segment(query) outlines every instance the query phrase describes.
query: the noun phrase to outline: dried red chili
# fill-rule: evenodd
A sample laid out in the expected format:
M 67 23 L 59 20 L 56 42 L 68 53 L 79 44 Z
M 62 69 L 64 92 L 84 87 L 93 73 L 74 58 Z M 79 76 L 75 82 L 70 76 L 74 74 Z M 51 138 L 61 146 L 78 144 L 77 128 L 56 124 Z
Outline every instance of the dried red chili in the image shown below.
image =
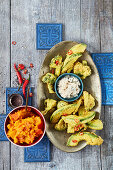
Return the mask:
M 77 140 L 72 140 L 73 143 L 77 143 Z
M 54 69 L 52 69 L 52 74 L 54 74 Z
M 68 53 L 69 55 L 73 54 L 73 51 L 71 49 Z
M 22 70 L 26 67 L 22 64 L 19 64 L 18 66 L 18 70 Z
M 19 86 L 18 90 L 19 90 L 21 86 L 23 81 L 22 82 L 22 77 L 16 66 L 16 62 L 14 65 L 14 68 L 16 72 L 17 77 L 18 77 L 19 82 Z
M 28 70 L 26 68 L 23 73 L 23 74 L 27 74 Z
M 63 116 L 67 116 L 67 113 L 64 113 Z
M 11 44 L 16 45 L 16 42 L 14 41 L 11 42 L 13 43 Z
M 79 120 L 78 119 L 74 119 L 75 122 L 78 123 L 79 123 Z
M 60 64 L 59 63 L 58 59 L 56 62 L 55 60 L 56 65 Z
M 76 131 L 80 130 L 76 127 L 73 129 Z
M 30 63 L 30 67 L 33 68 L 34 67 L 33 63 Z
M 78 125 L 79 128 L 81 125 Z
M 81 132 L 80 131 L 80 135 L 83 135 L 85 133 Z
M 29 73 L 29 78 L 25 80 L 25 81 L 22 88 L 23 92 L 24 98 L 26 98 L 25 89 L 26 91 L 26 87 L 28 84 L 30 79 L 30 75 Z

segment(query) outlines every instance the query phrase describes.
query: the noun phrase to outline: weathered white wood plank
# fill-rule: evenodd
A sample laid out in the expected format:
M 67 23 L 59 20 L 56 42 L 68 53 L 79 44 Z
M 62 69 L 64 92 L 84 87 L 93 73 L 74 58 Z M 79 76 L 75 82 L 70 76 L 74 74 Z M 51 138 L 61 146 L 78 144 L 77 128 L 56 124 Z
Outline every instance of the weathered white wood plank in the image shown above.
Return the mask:
M 87 44 L 88 46 L 88 50 L 91 52 L 100 52 L 100 43 L 99 26 L 99 5 L 98 0 L 82 0 L 81 3 L 81 41 Z M 101 168 L 100 150 L 100 147 L 98 146 L 88 146 L 82 150 L 82 169 L 85 170 L 100 170 Z M 97 131 L 96 133 L 98 134 Z
M 104 138 L 104 142 L 102 146 L 101 145 L 101 150 L 102 168 L 104 170 L 112 170 L 113 168 L 113 122 L 113 106 L 105 106 L 104 109 L 104 114 L 102 114 L 102 118 L 104 122 L 104 130 L 102 132 L 102 137 Z M 113 17 L 113 1 L 111 0 L 104 0 L 103 2 L 103 6 L 101 6 L 100 11 L 100 24 L 101 42 L 101 52 L 113 52 Z
M 10 1 L 5 0 L 1 0 L 0 3 L 0 114 L 3 113 L 5 114 L 5 88 L 6 86 L 10 86 Z M 9 142 L 1 142 L 0 140 L 0 170 L 4 169 L 5 170 L 9 170 L 10 168 L 10 146 Z
M 35 25 L 37 22 L 56 23 L 63 23 L 63 33 L 64 40 L 73 40 L 80 41 L 80 0 L 72 1 L 71 0 L 71 4 L 68 0 L 55 1 L 57 0 L 23 0 L 12 0 L 11 3 L 12 4 L 11 9 L 11 17 L 12 15 L 11 21 L 12 25 L 11 26 L 11 37 L 12 41 L 16 41 L 18 43 L 11 48 L 11 57 L 12 55 L 11 62 L 12 66 L 11 83 L 12 86 L 15 86 L 15 74 L 13 68 L 14 62 L 23 63 L 27 65 L 31 62 L 35 63 L 34 64 L 34 68 L 32 71 L 31 82 L 31 86 L 35 87 L 34 91 L 34 95 L 33 106 L 37 106 L 36 94 L 37 90 L 36 89 L 37 87 L 38 73 L 45 54 L 48 51 L 36 51 L 36 34 Z M 52 159 L 50 163 L 24 163 L 24 154 L 23 149 L 17 147 L 11 144 L 11 169 L 14 170 L 22 170 L 22 169 L 26 170 L 45 169 L 47 170 L 52 169 L 56 169 L 60 170 L 65 169 L 69 169 L 76 170 L 81 169 L 81 152 L 74 153 L 72 154 L 63 152 L 59 150 L 53 146 L 51 147 L 52 151 L 51 155 Z

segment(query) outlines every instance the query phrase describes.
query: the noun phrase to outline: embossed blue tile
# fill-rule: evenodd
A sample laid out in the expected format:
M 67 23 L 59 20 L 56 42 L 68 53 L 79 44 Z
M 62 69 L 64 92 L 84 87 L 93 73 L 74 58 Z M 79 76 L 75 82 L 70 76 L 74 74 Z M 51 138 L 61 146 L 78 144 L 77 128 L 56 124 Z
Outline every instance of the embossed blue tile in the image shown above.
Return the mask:
M 57 24 L 43 23 L 39 23 L 37 24 L 36 25 L 36 49 L 39 50 L 44 50 L 52 48 L 54 45 L 62 41 L 62 24 Z
M 46 135 L 45 135 L 43 139 L 37 144 L 35 146 L 29 147 L 24 149 L 24 162 L 49 162 L 50 160 L 50 142 Z
M 102 92 L 102 105 L 113 105 L 113 53 L 93 53 L 92 56 L 93 60 L 95 63 L 99 72 L 101 82 Z
M 0 114 L 0 141 L 8 141 L 8 140 L 5 134 L 4 129 L 4 125 L 5 119 L 7 115 Z
M 23 106 L 24 104 L 25 106 L 26 102 L 23 96 L 22 88 L 21 87 L 19 91 L 18 92 L 18 88 L 12 88 L 8 87 L 10 88 L 6 88 L 6 114 L 11 113 L 9 112 L 13 109 L 9 106 L 8 101 L 8 97 L 12 95 L 13 94 L 17 93 L 21 95 L 22 95 L 22 96 L 24 100 Z M 31 105 L 31 97 L 29 97 L 28 101 L 28 105 Z M 31 92 L 32 91 L 31 87 L 29 91 Z
M 102 104 L 105 105 L 113 105 L 113 79 L 101 79 L 102 93 Z
M 92 57 L 97 67 L 99 72 L 100 78 L 113 78 L 113 53 L 94 53 L 93 52 Z

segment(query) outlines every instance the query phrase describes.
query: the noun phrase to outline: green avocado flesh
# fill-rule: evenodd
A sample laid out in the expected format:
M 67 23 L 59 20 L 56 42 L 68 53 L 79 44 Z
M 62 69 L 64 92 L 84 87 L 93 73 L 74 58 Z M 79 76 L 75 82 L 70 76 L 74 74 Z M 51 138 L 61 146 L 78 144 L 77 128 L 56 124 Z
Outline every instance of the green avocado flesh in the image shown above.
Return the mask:
M 103 125 L 102 121 L 98 119 L 96 121 L 95 119 L 87 123 L 87 127 L 91 129 L 98 130 L 99 130 L 103 129 Z
M 61 131 L 65 130 L 67 127 L 67 126 L 63 119 L 60 119 L 58 123 L 55 125 L 55 129 Z
M 99 136 L 98 137 L 95 133 L 89 132 L 80 132 L 78 133 L 77 133 L 73 135 L 70 136 L 67 143 L 67 146 L 77 146 L 80 141 L 84 141 L 85 140 L 87 144 L 92 145 L 101 145 L 103 143 L 103 139 Z
M 75 54 L 80 53 L 83 53 L 87 47 L 87 45 L 83 43 L 75 45 L 68 51 L 72 50 L 71 51 Z M 68 52 L 66 56 L 69 56 Z
M 78 104 L 71 104 L 67 105 L 58 109 L 55 111 L 53 113 L 50 118 L 51 123 L 57 123 L 61 116 L 65 114 L 69 115 L 71 114 L 76 110 L 77 113 L 78 109 Z
M 76 124 L 76 120 L 75 122 L 76 119 L 80 121 L 82 123 L 86 123 L 92 120 L 95 116 L 96 112 L 91 111 L 89 112 L 88 113 L 88 114 L 84 116 L 80 116 L 74 115 L 63 116 L 62 119 L 66 122 L 64 123 L 68 123 L 72 125 L 70 126 L 75 126 Z
M 79 58 L 83 55 L 79 54 L 72 54 L 71 56 L 67 57 L 64 61 L 64 63 L 62 69 L 62 73 L 64 73 L 70 69 L 71 66 L 73 70 L 74 63 L 79 59 L 77 58 Z

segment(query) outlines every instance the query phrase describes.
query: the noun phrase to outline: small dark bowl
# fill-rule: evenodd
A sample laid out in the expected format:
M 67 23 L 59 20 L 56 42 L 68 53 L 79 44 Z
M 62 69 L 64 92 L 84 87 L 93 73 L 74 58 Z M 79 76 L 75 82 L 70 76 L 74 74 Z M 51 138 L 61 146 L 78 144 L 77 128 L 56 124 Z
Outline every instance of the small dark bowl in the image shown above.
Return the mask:
M 12 95 L 8 97 L 8 104 L 13 108 L 15 108 L 23 105 L 23 97 L 19 94 L 12 94 Z
M 28 144 L 24 143 L 22 144 L 18 144 L 14 143 L 12 139 L 7 136 L 7 132 L 8 130 L 7 126 L 9 123 L 9 119 L 10 121 L 9 116 L 9 115 L 17 111 L 18 110 L 25 108 L 25 106 L 20 106 L 16 108 L 11 111 L 7 116 L 5 120 L 4 127 L 4 129 L 6 136 L 10 142 L 16 145 L 16 146 L 25 147 L 30 147 L 35 145 L 41 141 L 44 136 L 45 132 L 46 124 L 45 126 L 45 121 L 44 117 L 40 111 L 34 107 L 30 106 L 27 107 L 32 109 L 30 110 L 35 114 L 40 117 L 43 122 L 43 127 L 42 131 L 43 129 L 43 134 L 39 137 L 36 138 L 32 144 Z
M 61 75 L 60 75 L 55 82 L 55 86 L 53 87 L 55 87 L 55 91 L 58 97 L 62 100 L 66 101 L 67 102 L 71 102 L 76 100 L 82 95 L 83 89 L 83 83 L 80 77 L 73 73 L 65 73 Z M 58 89 L 58 85 L 59 79 L 60 81 L 63 77 L 67 76 L 67 75 L 76 77 L 79 81 L 80 83 L 80 87 L 81 91 L 79 92 L 78 96 L 71 98 L 64 98 L 59 94 Z

